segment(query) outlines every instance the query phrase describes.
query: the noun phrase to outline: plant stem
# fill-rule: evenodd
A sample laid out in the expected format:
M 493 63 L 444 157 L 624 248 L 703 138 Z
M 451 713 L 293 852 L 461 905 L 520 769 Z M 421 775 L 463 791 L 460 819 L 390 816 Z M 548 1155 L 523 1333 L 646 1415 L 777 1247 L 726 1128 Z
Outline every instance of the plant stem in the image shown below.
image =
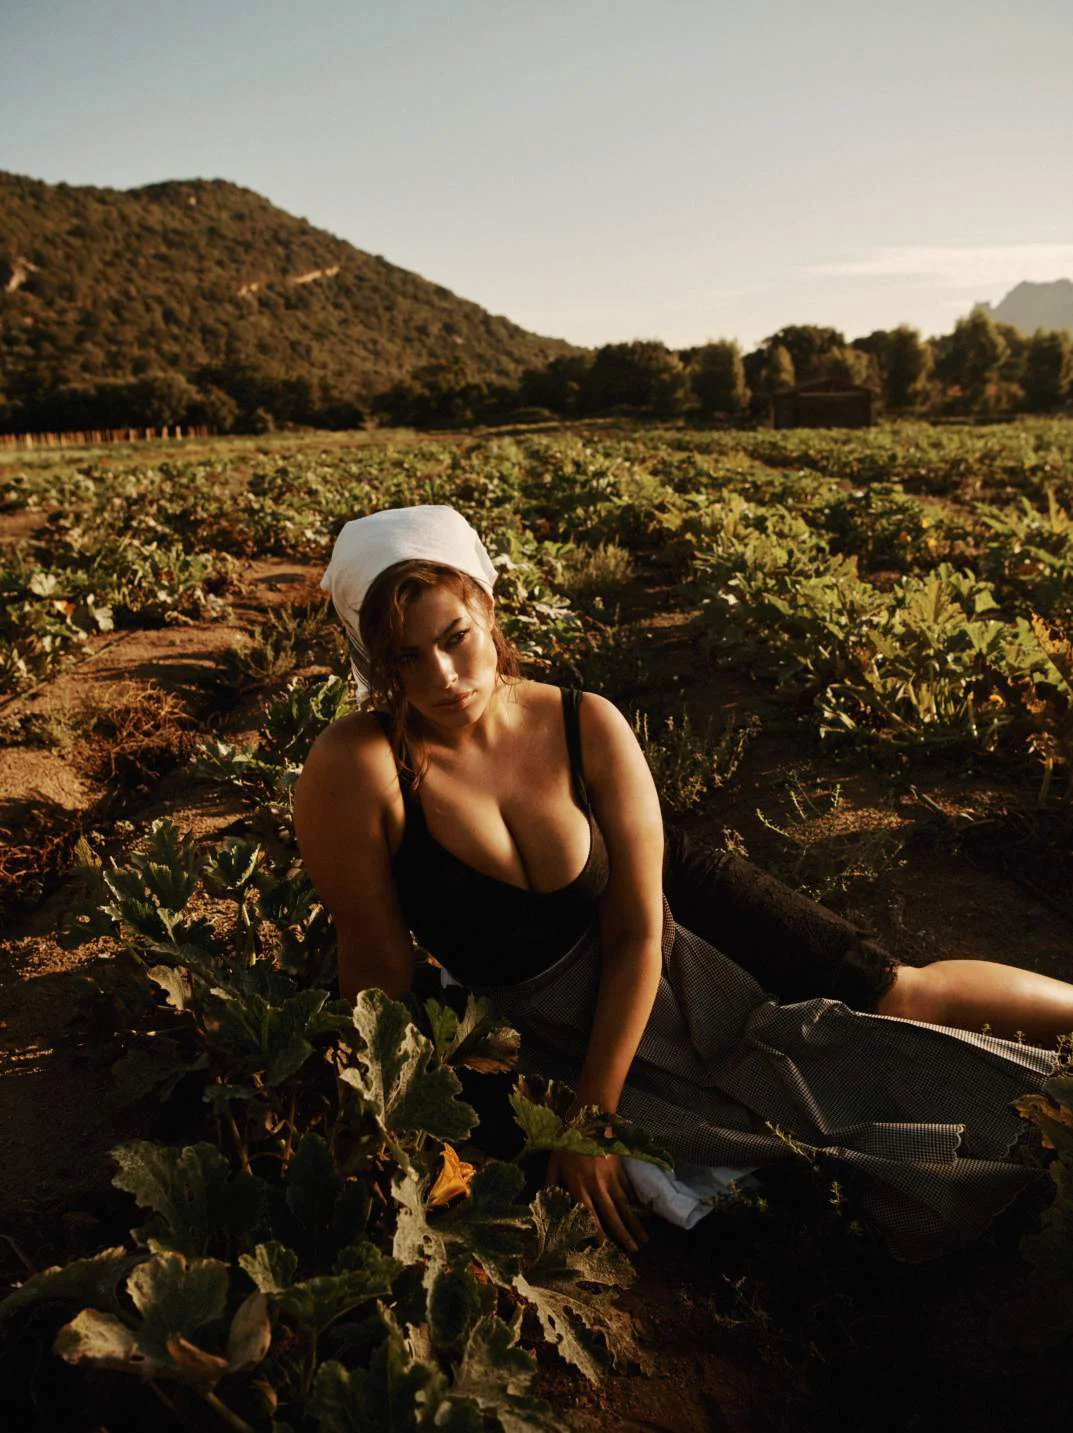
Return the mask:
M 239 1131 L 233 1114 L 229 1106 L 225 1105 L 225 1116 L 233 1138 L 243 1172 L 249 1174 L 251 1171 L 248 1153 Z
M 39 1272 L 37 1268 L 27 1257 L 22 1250 L 17 1242 L 9 1235 L 4 1234 L 0 1236 L 10 1247 L 32 1276 Z
M 288 1168 L 291 1156 L 295 1127 L 296 1103 L 296 1092 L 292 1090 L 287 1120 L 287 1133 L 282 1156 L 282 1167 L 284 1171 Z
M 204 1400 L 218 1415 L 223 1421 L 237 1433 L 255 1433 L 255 1429 L 219 1399 L 215 1393 L 210 1390 L 201 1394 Z
M 174 1417 L 182 1421 L 175 1405 L 171 1398 L 167 1395 L 155 1380 L 151 1378 L 148 1382 L 148 1386 L 157 1398 L 169 1411 Z

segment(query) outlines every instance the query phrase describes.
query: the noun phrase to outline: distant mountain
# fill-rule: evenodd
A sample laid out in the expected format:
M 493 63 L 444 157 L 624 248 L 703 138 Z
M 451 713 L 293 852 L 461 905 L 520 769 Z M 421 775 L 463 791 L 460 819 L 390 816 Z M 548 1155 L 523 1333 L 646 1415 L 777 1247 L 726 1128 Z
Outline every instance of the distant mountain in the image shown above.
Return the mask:
M 1027 336 L 1031 336 L 1037 329 L 1073 329 L 1073 280 L 1064 278 L 1049 282 L 1020 282 L 995 307 L 985 303 L 978 306 L 987 310 L 995 321 L 1010 324 Z
M 533 334 L 426 279 L 366 252 L 279 209 L 252 191 L 221 180 L 169 181 L 127 191 L 49 183 L 0 172 L 0 400 L 31 410 L 49 393 L 158 374 L 181 375 L 201 390 L 229 390 L 240 403 L 266 383 L 316 389 L 317 401 L 363 403 L 419 369 L 438 364 L 462 380 L 508 382 L 555 357 L 581 351 L 566 342 Z

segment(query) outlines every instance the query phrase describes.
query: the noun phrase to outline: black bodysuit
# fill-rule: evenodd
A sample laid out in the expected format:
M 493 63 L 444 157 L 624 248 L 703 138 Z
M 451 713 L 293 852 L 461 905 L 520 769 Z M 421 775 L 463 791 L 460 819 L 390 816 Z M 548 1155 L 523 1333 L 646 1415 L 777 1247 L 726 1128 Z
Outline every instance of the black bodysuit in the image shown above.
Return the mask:
M 522 981 L 548 967 L 577 941 L 595 918 L 595 902 L 606 886 L 609 872 L 606 846 L 590 807 L 582 773 L 578 714 L 581 692 L 562 689 L 562 703 L 574 801 L 589 819 L 590 847 L 587 861 L 574 881 L 550 893 L 537 893 L 482 873 L 455 856 L 430 835 L 419 797 L 412 791 L 409 773 L 399 769 L 405 812 L 405 831 L 392 865 L 404 917 L 415 938 L 462 984 L 477 986 Z
M 574 800 L 590 822 L 590 853 L 576 879 L 552 893 L 535 893 L 481 872 L 456 857 L 431 836 L 408 772 L 399 770 L 406 819 L 403 839 L 392 862 L 404 920 L 417 939 L 462 985 L 479 986 L 521 982 L 553 965 L 596 919 L 595 903 L 607 885 L 609 866 L 605 842 L 592 812 L 584 781 L 579 720 L 580 690 L 561 690 Z M 680 828 L 665 828 L 663 887 L 675 920 L 730 957 L 782 1003 L 826 995 L 867 1011 L 891 985 L 898 962 L 858 928 L 772 878 L 747 861 L 689 838 Z M 388 716 L 374 713 L 387 734 Z

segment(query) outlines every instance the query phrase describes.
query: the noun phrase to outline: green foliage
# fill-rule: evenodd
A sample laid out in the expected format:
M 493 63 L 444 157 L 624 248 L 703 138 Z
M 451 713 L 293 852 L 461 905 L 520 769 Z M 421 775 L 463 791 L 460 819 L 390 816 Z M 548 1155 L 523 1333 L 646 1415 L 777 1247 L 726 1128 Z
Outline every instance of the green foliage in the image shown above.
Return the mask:
M 305 610 L 295 604 L 273 609 L 255 636 L 231 647 L 218 660 L 217 685 L 221 692 L 236 695 L 272 686 L 291 674 L 296 668 L 310 663 L 312 654 L 318 651 L 330 653 L 338 664 L 342 651 L 338 625 L 326 599 Z
M 334 676 L 313 683 L 293 681 L 267 708 L 253 749 L 243 751 L 219 740 L 206 743 L 199 751 L 195 770 L 202 778 L 236 787 L 248 803 L 266 814 L 289 823 L 292 791 L 313 741 L 322 730 L 351 707 L 352 701 L 346 682 L 340 677 Z
M 1073 1332 L 1068 1295 L 1069 1281 L 1073 1273 L 1073 1077 L 1069 1064 L 1069 1039 L 1065 1041 L 1065 1061 L 1057 1074 L 1045 1083 L 1040 1093 L 1028 1095 L 1015 1103 L 1019 1113 L 1039 1131 L 1044 1147 L 1056 1151 L 1049 1171 L 1055 1190 L 1053 1199 L 1043 1212 L 1038 1231 L 1022 1236 L 1019 1250 L 1032 1269 L 1028 1279 L 992 1313 L 992 1338 L 1022 1350 L 1049 1350 L 1068 1341 Z
M 0 1301 L 0 1323 L 37 1305 L 50 1303 L 81 1304 L 118 1315 L 123 1312 L 116 1291 L 118 1283 L 146 1255 L 119 1247 L 105 1249 L 87 1258 L 77 1259 L 64 1266 L 56 1266 L 35 1274 Z
M 112 1151 L 119 1168 L 112 1183 L 133 1195 L 140 1207 L 154 1211 L 155 1218 L 134 1233 L 139 1243 L 154 1253 L 174 1252 L 194 1259 L 205 1254 L 213 1238 L 247 1233 L 257 1218 L 259 1193 L 254 1179 L 241 1173 L 233 1179 L 230 1163 L 213 1144 L 201 1143 L 178 1150 L 138 1140 L 118 1146 Z
M 518 1043 L 486 1001 L 470 998 L 461 1014 L 434 1000 L 405 1004 L 365 990 L 353 1009 L 279 968 L 283 942 L 259 902 L 262 890 L 279 876 L 261 845 L 236 838 L 206 852 L 168 822 L 157 822 L 144 849 L 102 874 L 103 910 L 162 1004 L 150 1019 L 170 1048 L 166 1060 L 203 1081 L 204 1136 L 176 1148 L 138 1139 L 116 1148 L 116 1182 L 148 1216 L 132 1232 L 133 1250 L 115 1249 L 31 1279 L 0 1305 L 0 1318 L 44 1302 L 75 1305 L 75 1317 L 59 1331 L 55 1351 L 71 1363 L 128 1372 L 180 1385 L 233 1421 L 235 1399 L 248 1417 L 252 1393 L 281 1420 L 315 1419 L 322 1427 L 376 1426 L 386 1410 L 412 1426 L 556 1428 L 548 1407 L 527 1392 L 536 1366 L 518 1341 L 524 1307 L 541 1309 L 545 1336 L 592 1376 L 608 1347 L 622 1356 L 631 1346 L 628 1319 L 614 1308 L 613 1290 L 629 1278 L 628 1264 L 584 1247 L 594 1231 L 579 1228 L 567 1247 L 548 1238 L 540 1205 L 520 1202 L 525 1179 L 518 1165 L 484 1157 L 453 1188 L 435 1176 L 439 1147 L 467 1139 L 477 1115 L 459 1099 L 457 1068 L 500 1072 L 512 1065 Z M 560 1134 L 544 1132 L 530 1150 L 587 1141 L 593 1151 L 659 1159 L 640 1132 L 594 1109 L 568 1120 L 543 1107 Z M 208 899 L 238 912 L 232 924 L 190 915 Z M 528 1085 L 516 1091 L 516 1109 L 530 1126 L 541 1097 Z M 299 710 L 280 749 L 306 728 Z
M 878 568 L 906 570 L 932 562 L 936 543 L 936 517 L 934 511 L 919 500 L 905 493 L 900 484 L 874 483 L 841 495 L 825 507 L 824 525 L 832 540 L 832 551 L 856 555 L 860 569 L 867 571 Z
M 361 991 L 354 1006 L 354 1023 L 363 1043 L 357 1066 L 343 1071 L 342 1078 L 355 1089 L 373 1114 L 386 1140 L 421 1130 L 443 1140 L 466 1138 L 478 1120 L 475 1111 L 455 1098 L 462 1084 L 448 1067 L 434 1060 L 434 1047 L 411 1023 L 405 1006 L 375 991 Z
M 236 1310 L 223 1350 L 219 1353 L 193 1342 L 191 1337 L 223 1318 L 229 1289 L 227 1265 L 215 1260 L 187 1260 L 180 1254 L 163 1253 L 138 1264 L 127 1280 L 127 1292 L 140 1317 L 136 1322 L 94 1309 L 85 1309 L 57 1333 L 55 1352 L 70 1363 L 88 1363 L 102 1368 L 135 1373 L 144 1378 L 172 1380 L 207 1393 L 226 1374 L 246 1372 L 261 1362 L 272 1340 L 264 1295 L 253 1295 Z
M 563 1150 L 579 1154 L 627 1156 L 670 1168 L 669 1157 L 633 1124 L 617 1115 L 610 1116 L 593 1106 L 584 1106 L 576 1110 L 571 1107 L 572 1092 L 567 1087 L 531 1079 L 522 1082 L 509 1098 L 515 1119 L 525 1136 L 525 1144 L 519 1158 L 537 1151 Z
M 601 412 L 621 407 L 668 418 L 681 410 L 687 386 L 686 374 L 677 356 L 658 341 L 635 340 L 630 342 L 607 344 L 597 350 L 582 386 L 581 403 L 585 412 Z
M 1069 615 L 1073 607 L 1073 519 L 1058 500 L 1053 486 L 1048 486 L 1045 493 L 1046 512 L 1039 511 L 1023 496 L 1016 506 L 978 505 L 976 514 L 990 534 L 980 558 L 980 572 L 1004 594 L 1009 594 L 1025 614 L 1034 612 L 1049 616 Z
M 687 712 L 666 715 L 657 724 L 642 710 L 635 713 L 632 723 L 662 802 L 670 811 L 683 812 L 700 807 L 710 795 L 730 782 L 741 763 L 748 743 L 760 729 L 759 718 L 754 716 L 740 726 L 733 712 L 727 712 L 719 726 L 710 718 L 697 729 Z
M 1058 408 L 1068 396 L 1073 385 L 1073 341 L 1065 330 L 1049 331 L 1039 330 L 1028 342 L 1022 379 L 1026 405 L 1030 411 L 1047 412 Z
M 812 377 L 823 358 L 834 351 L 845 347 L 845 336 L 836 329 L 814 325 L 788 325 L 764 340 L 764 345 L 769 352 L 780 347 L 789 354 L 798 382 Z
M 704 345 L 693 354 L 689 366 L 690 384 L 704 416 L 719 414 L 731 417 L 736 416 L 747 408 L 751 395 L 747 384 L 739 345 L 730 339 Z
M 74 429 L 183 422 L 256 430 L 259 410 L 271 421 L 360 426 L 375 395 L 454 350 L 466 354 L 467 376 L 486 385 L 515 380 L 523 370 L 575 352 L 569 344 L 532 335 L 428 282 L 274 207 L 257 194 L 223 181 L 168 182 L 125 191 L 47 184 L 9 174 L 0 175 L 0 202 L 5 218 L 3 262 L 29 261 L 17 287 L 0 280 L 0 391 L 15 399 L 14 429 Z M 137 304 L 132 306 L 125 285 L 137 274 Z
M 543 1190 L 533 1205 L 538 1242 L 537 1258 L 524 1274 L 515 1275 L 514 1288 L 536 1311 L 547 1340 L 594 1384 L 600 1381 L 606 1359 L 618 1367 L 629 1362 L 644 1363 L 629 1321 L 615 1305 L 610 1290 L 632 1280 L 633 1270 L 624 1254 L 609 1242 L 591 1249 L 596 1223 L 585 1206 L 574 1205 L 561 1189 Z
M 1009 350 L 1008 343 L 987 311 L 977 307 L 970 316 L 957 321 L 947 349 L 946 372 L 961 388 L 970 407 L 976 411 L 984 406 L 988 387 L 997 380 L 1000 368 Z

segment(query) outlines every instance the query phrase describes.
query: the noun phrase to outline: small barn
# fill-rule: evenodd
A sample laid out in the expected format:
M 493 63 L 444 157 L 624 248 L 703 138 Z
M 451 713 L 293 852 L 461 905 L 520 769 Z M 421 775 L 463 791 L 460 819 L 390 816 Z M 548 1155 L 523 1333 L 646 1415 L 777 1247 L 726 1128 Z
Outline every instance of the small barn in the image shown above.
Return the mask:
M 872 424 L 874 394 L 869 388 L 835 378 L 823 378 L 805 382 L 777 393 L 773 397 L 772 426 L 777 429 L 797 427 L 867 427 Z

